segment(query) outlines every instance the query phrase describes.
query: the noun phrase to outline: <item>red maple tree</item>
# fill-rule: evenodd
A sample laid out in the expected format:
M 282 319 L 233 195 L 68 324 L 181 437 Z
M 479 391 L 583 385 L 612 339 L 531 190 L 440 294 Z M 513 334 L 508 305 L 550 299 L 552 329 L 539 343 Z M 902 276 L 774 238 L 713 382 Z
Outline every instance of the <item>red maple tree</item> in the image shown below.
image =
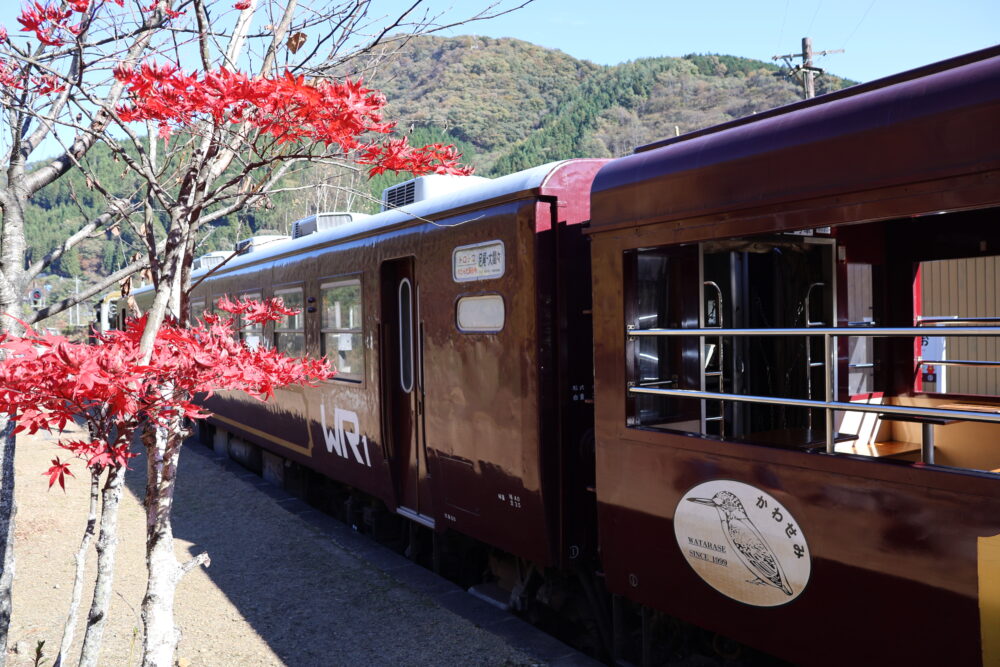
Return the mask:
M 280 77 L 252 76 L 222 68 L 212 71 L 187 73 L 174 65 L 149 62 L 136 67 L 122 65 L 115 69 L 115 78 L 124 83 L 131 96 L 129 102 L 118 107 L 117 113 L 122 122 L 151 121 L 158 123 L 160 138 L 168 138 L 176 127 L 189 126 L 201 117 L 210 117 L 214 123 L 248 124 L 281 144 L 289 142 L 318 142 L 327 146 L 338 145 L 345 153 L 354 151 L 356 163 L 371 165 L 370 175 L 386 172 L 472 174 L 472 168 L 459 165 L 460 154 L 451 145 L 433 144 L 422 147 L 410 146 L 405 137 L 384 141 L 364 140 L 366 134 L 391 134 L 396 124 L 382 121 L 385 98 L 377 91 L 365 87 L 360 79 L 339 81 L 309 80 L 286 70 Z
M 1 335 L 0 348 L 7 354 L 0 362 L 0 410 L 17 420 L 17 431 L 64 430 L 72 421 L 82 421 L 88 428 L 90 439 L 59 441 L 59 445 L 92 467 L 124 466 L 135 455 L 130 449 L 135 432 L 146 423 L 154 424 L 180 415 L 193 420 L 210 416 L 192 398 L 223 390 L 240 390 L 265 400 L 278 388 L 291 385 L 312 385 L 333 375 L 326 360 L 287 357 L 267 346 L 250 347 L 233 337 L 234 318 L 207 313 L 196 326 L 185 328 L 170 320 L 159 329 L 150 361 L 143 364 L 139 344 L 146 323 L 144 317 L 130 320 L 125 330 L 100 333 L 93 345 L 73 343 L 61 336 L 30 331 L 23 336 Z M 240 315 L 247 324 L 259 324 L 295 314 L 277 298 L 262 302 L 219 300 L 219 310 Z M 50 487 L 57 482 L 64 488 L 70 465 L 57 458 L 46 473 L 50 478 Z

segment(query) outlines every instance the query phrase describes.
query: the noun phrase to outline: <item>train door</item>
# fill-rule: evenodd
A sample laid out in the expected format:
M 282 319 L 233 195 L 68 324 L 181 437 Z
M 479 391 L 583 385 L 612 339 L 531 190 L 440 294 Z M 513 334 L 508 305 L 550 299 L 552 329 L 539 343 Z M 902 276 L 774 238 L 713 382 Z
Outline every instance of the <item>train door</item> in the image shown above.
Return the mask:
M 699 315 L 702 329 L 747 329 L 836 327 L 835 243 L 830 238 L 787 236 L 701 243 L 700 256 L 702 298 Z M 823 400 L 825 386 L 822 337 L 799 336 L 733 336 L 703 336 L 701 367 L 701 391 Z M 805 442 L 819 442 L 826 435 L 823 411 L 776 406 L 766 409 L 732 401 L 702 400 L 701 413 L 702 432 L 725 438 L 742 438 L 757 434 L 801 434 Z
M 422 328 L 419 321 L 418 291 L 415 283 L 414 262 L 412 257 L 383 262 L 381 269 L 382 316 L 382 396 L 384 431 L 387 439 L 397 502 L 397 511 L 426 525 L 433 525 L 427 485 L 426 462 L 422 452 L 423 444 Z

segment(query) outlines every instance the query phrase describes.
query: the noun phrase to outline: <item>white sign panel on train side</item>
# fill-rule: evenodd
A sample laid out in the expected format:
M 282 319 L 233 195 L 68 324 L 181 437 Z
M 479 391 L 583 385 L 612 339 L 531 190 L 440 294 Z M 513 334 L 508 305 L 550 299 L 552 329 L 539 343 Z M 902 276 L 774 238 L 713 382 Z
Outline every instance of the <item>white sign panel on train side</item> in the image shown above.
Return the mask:
M 505 274 L 505 246 L 501 240 L 458 247 L 453 250 L 453 281 L 458 282 L 467 282 L 499 278 Z

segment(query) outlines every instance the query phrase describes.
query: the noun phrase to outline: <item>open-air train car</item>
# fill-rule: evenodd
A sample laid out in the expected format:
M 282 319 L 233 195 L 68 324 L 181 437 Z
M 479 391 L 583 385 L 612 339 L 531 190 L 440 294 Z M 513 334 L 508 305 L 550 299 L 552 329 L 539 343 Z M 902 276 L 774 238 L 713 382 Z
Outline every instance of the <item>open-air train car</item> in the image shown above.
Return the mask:
M 997 397 L 1000 289 L 1000 49 L 993 49 L 649 146 L 604 165 L 593 182 L 591 228 L 594 286 L 596 482 L 602 563 L 611 592 L 801 664 L 1000 664 L 1000 401 Z M 927 312 L 932 272 L 952 291 L 947 312 Z M 946 394 L 938 376 L 949 373 Z
M 573 546 L 594 545 L 593 522 L 572 519 L 571 512 L 584 506 L 592 479 L 576 479 L 578 444 L 590 433 L 592 418 L 591 377 L 589 250 L 580 228 L 588 218 L 589 186 L 601 160 L 576 160 L 546 165 L 494 180 L 470 178 L 468 187 L 297 239 L 265 244 L 223 265 L 197 286 L 190 299 L 195 318 L 223 297 L 280 298 L 303 312 L 271 326 L 244 331 L 247 343 L 273 345 L 293 355 L 327 356 L 338 374 L 320 387 L 280 391 L 266 404 L 232 391 L 207 400 L 217 432 L 237 450 L 247 443 L 263 449 L 265 464 L 289 460 L 383 501 L 388 509 L 425 526 L 453 529 L 531 561 L 549 565 L 564 559 Z M 206 272 L 193 273 L 194 283 Z

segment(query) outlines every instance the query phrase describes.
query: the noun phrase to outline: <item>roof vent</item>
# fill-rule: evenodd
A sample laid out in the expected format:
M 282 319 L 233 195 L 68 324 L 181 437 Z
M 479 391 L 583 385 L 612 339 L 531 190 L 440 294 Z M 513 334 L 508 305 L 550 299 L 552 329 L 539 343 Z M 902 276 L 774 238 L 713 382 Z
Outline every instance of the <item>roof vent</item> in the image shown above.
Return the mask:
M 299 238 L 320 231 L 335 228 L 352 222 L 370 217 L 368 214 L 349 212 L 324 212 L 296 221 L 293 225 L 292 238 Z
M 383 191 L 382 206 L 382 211 L 410 204 L 415 201 L 415 190 L 416 180 L 415 179 L 387 188 Z
M 483 177 L 433 174 L 415 178 L 385 189 L 382 196 L 382 210 L 384 211 L 461 190 L 471 186 L 489 180 Z
M 291 237 L 283 235 L 261 235 L 238 241 L 235 245 L 234 249 L 237 254 L 245 254 L 253 252 L 264 246 L 291 239 Z
M 192 271 L 196 271 L 202 269 L 211 269 L 223 263 L 232 253 L 227 251 L 213 251 L 194 259 L 192 263 Z

